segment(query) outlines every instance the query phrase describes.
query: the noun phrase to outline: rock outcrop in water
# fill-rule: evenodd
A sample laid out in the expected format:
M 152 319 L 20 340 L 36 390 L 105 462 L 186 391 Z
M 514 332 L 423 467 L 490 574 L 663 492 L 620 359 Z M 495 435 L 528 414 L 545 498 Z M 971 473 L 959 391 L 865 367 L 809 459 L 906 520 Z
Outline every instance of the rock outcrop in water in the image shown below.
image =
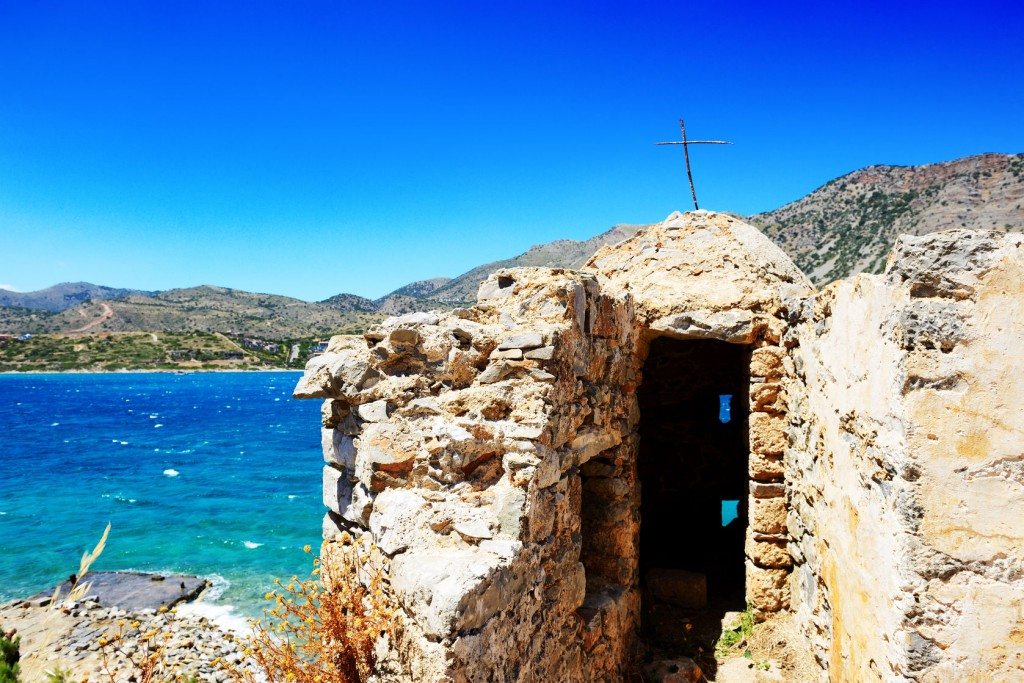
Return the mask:
M 129 611 L 168 609 L 178 604 L 194 600 L 212 584 L 208 579 L 187 575 L 167 575 L 152 573 L 114 571 L 110 572 L 91 572 L 83 583 L 89 586 L 82 597 L 92 597 L 96 603 Z M 57 586 L 25 600 L 40 607 L 48 605 L 55 592 L 59 590 L 59 595 L 67 595 L 73 586 L 70 579 Z
M 381 681 L 621 681 L 648 662 L 709 650 L 729 613 L 749 605 L 757 620 L 790 620 L 801 635 L 790 645 L 812 654 L 817 678 L 836 680 L 1014 679 L 1024 673 L 1024 641 L 1017 637 L 1024 608 L 1024 489 L 1021 477 L 1024 419 L 1015 405 L 1024 393 L 1020 340 L 1024 331 L 1024 237 L 993 232 L 956 231 L 900 240 L 885 275 L 861 275 L 817 291 L 783 253 L 753 227 L 720 213 L 679 213 L 597 253 L 581 270 L 523 268 L 498 271 L 480 286 L 477 306 L 441 314 L 421 313 L 389 319 L 361 337 L 335 337 L 324 355 L 311 361 L 294 394 L 323 400 L 325 562 L 352 545 L 375 543 L 388 557 L 387 577 L 403 613 L 399 638 L 384 645 Z M 698 662 L 713 676 L 714 659 L 706 655 Z
M 240 669 L 250 666 L 244 654 L 246 633 L 228 629 L 208 617 L 202 609 L 189 605 L 211 584 L 207 580 L 193 576 L 152 574 L 132 572 L 97 572 L 88 574 L 83 583 L 91 586 L 79 600 L 68 600 L 69 581 L 60 586 L 63 599 L 58 605 L 51 605 L 54 589 L 0 606 L 0 622 L 5 630 L 13 630 L 20 636 L 23 676 L 26 681 L 45 680 L 45 672 L 59 669 L 71 672 L 71 680 L 108 680 L 108 671 L 118 683 L 136 680 L 138 669 L 128 660 L 142 661 L 144 652 L 152 652 L 158 643 L 162 649 L 162 659 L 173 674 L 206 682 L 225 682 L 233 679 L 226 667 Z M 106 663 L 101 655 L 101 638 L 111 642 L 115 633 L 123 636 L 116 647 L 108 646 Z

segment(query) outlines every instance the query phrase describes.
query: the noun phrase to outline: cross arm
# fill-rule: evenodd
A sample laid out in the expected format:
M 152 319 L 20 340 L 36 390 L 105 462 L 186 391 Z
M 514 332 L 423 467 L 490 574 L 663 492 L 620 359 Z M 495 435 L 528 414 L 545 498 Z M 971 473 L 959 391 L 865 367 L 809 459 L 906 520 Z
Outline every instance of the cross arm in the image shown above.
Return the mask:
M 677 141 L 661 142 L 653 143 L 656 145 L 679 145 L 702 144 L 733 144 L 732 142 L 717 140 L 689 140 L 685 141 Z

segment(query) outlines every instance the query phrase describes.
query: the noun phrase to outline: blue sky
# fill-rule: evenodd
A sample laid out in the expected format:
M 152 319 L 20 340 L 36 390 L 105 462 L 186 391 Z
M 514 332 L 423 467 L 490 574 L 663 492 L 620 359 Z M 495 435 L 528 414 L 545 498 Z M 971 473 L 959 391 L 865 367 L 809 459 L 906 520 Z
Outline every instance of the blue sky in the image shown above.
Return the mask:
M 677 118 L 685 116 L 691 136 L 729 138 L 733 147 L 695 149 L 692 157 L 702 207 L 753 214 L 792 201 L 837 175 L 874 163 L 918 164 L 978 153 L 1024 151 L 1024 11 L 1019 2 L 822 3 L 818 2 L 443 3 L 251 2 L 237 3 L 39 2 L 0 0 L 0 282 L 25 291 L 75 279 L 151 290 L 210 283 L 317 300 L 344 291 L 375 297 L 410 281 L 440 275 L 454 276 L 482 262 L 518 254 L 533 244 L 565 237 L 586 238 L 620 222 L 652 222 L 689 205 L 681 153 L 651 144 L 677 135 Z

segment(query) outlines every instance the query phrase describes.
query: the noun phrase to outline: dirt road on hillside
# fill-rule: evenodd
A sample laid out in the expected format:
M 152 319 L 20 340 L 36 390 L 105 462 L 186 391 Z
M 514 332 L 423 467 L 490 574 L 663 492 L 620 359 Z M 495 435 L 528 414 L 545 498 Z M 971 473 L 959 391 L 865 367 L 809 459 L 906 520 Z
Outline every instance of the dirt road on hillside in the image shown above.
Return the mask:
M 115 314 L 112 308 L 106 302 L 99 302 L 102 309 L 103 309 L 100 317 L 92 321 L 81 327 L 70 331 L 70 333 L 78 333 L 85 332 L 113 318 Z

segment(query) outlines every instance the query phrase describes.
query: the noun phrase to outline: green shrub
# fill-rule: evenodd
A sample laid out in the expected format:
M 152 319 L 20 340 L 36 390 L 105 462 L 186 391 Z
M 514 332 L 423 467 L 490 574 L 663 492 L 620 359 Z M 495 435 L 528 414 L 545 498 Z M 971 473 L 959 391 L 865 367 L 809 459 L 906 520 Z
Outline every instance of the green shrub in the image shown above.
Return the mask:
M 18 663 L 20 659 L 20 653 L 19 648 L 20 638 L 13 635 L 13 633 L 5 633 L 0 627 L 0 683 L 18 683 L 18 679 L 20 671 L 20 666 Z

